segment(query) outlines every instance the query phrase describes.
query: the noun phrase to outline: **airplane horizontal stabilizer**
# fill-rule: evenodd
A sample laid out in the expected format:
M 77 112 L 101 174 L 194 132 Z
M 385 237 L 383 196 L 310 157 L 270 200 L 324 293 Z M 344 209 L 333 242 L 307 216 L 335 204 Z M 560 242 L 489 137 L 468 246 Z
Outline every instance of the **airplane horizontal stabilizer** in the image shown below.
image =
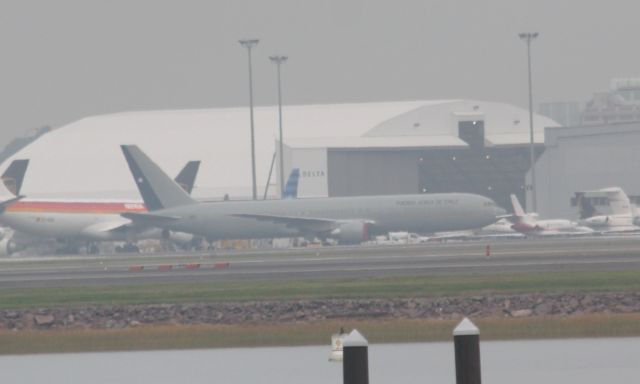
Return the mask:
M 0 213 L 4 212 L 8 206 L 24 198 L 26 196 L 21 195 L 16 197 L 0 202 Z

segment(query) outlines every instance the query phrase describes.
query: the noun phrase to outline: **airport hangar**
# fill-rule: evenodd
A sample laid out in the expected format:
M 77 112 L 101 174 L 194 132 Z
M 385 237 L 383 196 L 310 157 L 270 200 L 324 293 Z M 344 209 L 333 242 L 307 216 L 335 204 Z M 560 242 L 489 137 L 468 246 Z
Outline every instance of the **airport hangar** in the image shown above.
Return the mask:
M 299 197 L 343 196 L 410 193 L 459 192 L 478 193 L 492 198 L 502 206 L 510 208 L 508 197 L 513 192 L 524 201 L 526 173 L 529 167 L 529 114 L 527 110 L 503 103 L 472 100 L 439 100 L 288 106 L 283 107 L 284 149 L 284 174 L 288 175 L 292 167 L 301 169 Z M 225 194 L 236 199 L 251 197 L 251 173 L 248 107 L 211 109 L 126 112 L 85 118 L 45 134 L 0 165 L 0 172 L 15 158 L 27 158 L 31 160 L 22 192 L 29 197 L 138 198 L 137 191 L 119 147 L 123 144 L 137 144 L 172 176 L 189 160 L 201 160 L 202 164 L 194 192 L 196 198 L 221 199 Z M 255 111 L 256 155 L 258 194 L 261 198 L 267 185 L 272 163 L 279 147 L 277 107 L 256 107 Z M 534 137 L 537 155 L 543 152 L 544 128 L 559 125 L 545 116 L 534 115 Z M 278 196 L 279 167 L 276 160 L 268 196 Z
M 621 187 L 629 197 L 632 203 L 640 205 L 640 121 L 636 122 L 590 125 L 546 129 L 545 135 L 545 150 L 536 162 L 537 195 L 538 213 L 543 217 L 569 218 L 576 219 L 580 216 L 577 204 L 576 192 L 591 191 L 608 187 Z M 606 195 L 590 194 L 591 203 L 599 212 L 606 214 L 610 212 Z M 527 175 L 528 181 L 531 175 Z

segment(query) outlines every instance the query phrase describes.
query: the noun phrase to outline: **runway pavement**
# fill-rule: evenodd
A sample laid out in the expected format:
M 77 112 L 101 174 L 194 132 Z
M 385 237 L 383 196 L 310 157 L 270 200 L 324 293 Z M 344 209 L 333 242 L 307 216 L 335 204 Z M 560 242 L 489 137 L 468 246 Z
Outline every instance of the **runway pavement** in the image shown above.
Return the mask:
M 301 249 L 239 251 L 221 251 L 201 253 L 142 254 L 91 256 L 48 256 L 0 259 L 0 289 L 22 288 L 115 285 L 197 283 L 222 281 L 239 282 L 251 280 L 276 281 L 315 279 L 486 274 L 497 274 L 507 272 L 583 271 L 640 269 L 640 236 L 510 240 L 411 245 L 336 247 Z M 487 244 L 490 249 L 487 257 Z

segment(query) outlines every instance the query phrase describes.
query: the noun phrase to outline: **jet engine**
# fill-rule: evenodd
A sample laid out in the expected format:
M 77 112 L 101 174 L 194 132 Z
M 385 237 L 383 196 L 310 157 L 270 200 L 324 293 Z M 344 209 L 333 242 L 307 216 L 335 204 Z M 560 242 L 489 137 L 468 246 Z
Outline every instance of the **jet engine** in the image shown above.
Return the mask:
M 331 231 L 330 237 L 336 239 L 341 244 L 359 244 L 369 239 L 369 227 L 370 223 L 366 221 L 348 221 L 340 224 L 339 227 Z
M 0 257 L 5 256 L 10 256 L 16 249 L 16 248 L 13 242 L 10 238 L 5 238 L 1 240 L 0 241 Z
M 192 234 L 181 232 L 171 231 L 166 229 L 162 231 L 162 238 L 167 239 L 179 244 L 188 244 L 193 241 L 195 236 Z
M 0 229 L 0 257 L 5 256 L 9 256 L 18 249 L 17 248 L 16 245 L 12 238 L 13 236 L 13 232 L 4 229 Z

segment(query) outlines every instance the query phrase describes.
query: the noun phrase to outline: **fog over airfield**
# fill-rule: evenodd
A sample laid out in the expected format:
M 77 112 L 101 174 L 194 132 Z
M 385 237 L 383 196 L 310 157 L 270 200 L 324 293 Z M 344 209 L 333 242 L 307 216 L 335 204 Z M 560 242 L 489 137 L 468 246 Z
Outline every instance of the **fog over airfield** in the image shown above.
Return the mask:
M 255 104 L 260 105 L 276 104 L 275 69 L 266 57 L 278 53 L 291 57 L 283 68 L 284 102 L 297 104 L 428 99 L 467 98 L 501 101 L 527 107 L 525 45 L 516 37 L 519 31 L 540 31 L 540 37 L 533 43 L 534 101 L 586 101 L 593 92 L 606 89 L 612 77 L 640 76 L 640 52 L 636 49 L 640 28 L 640 3 L 622 0 L 605 2 L 570 0 L 369 1 L 347 0 L 303 1 L 294 0 L 136 1 L 43 0 L 39 1 L 5 1 L 0 8 L 0 38 L 3 58 L 0 62 L 1 147 L 17 135 L 46 124 L 57 127 L 89 115 L 132 110 L 242 106 L 248 104 L 246 53 L 236 40 L 254 37 L 262 39 L 254 54 Z

